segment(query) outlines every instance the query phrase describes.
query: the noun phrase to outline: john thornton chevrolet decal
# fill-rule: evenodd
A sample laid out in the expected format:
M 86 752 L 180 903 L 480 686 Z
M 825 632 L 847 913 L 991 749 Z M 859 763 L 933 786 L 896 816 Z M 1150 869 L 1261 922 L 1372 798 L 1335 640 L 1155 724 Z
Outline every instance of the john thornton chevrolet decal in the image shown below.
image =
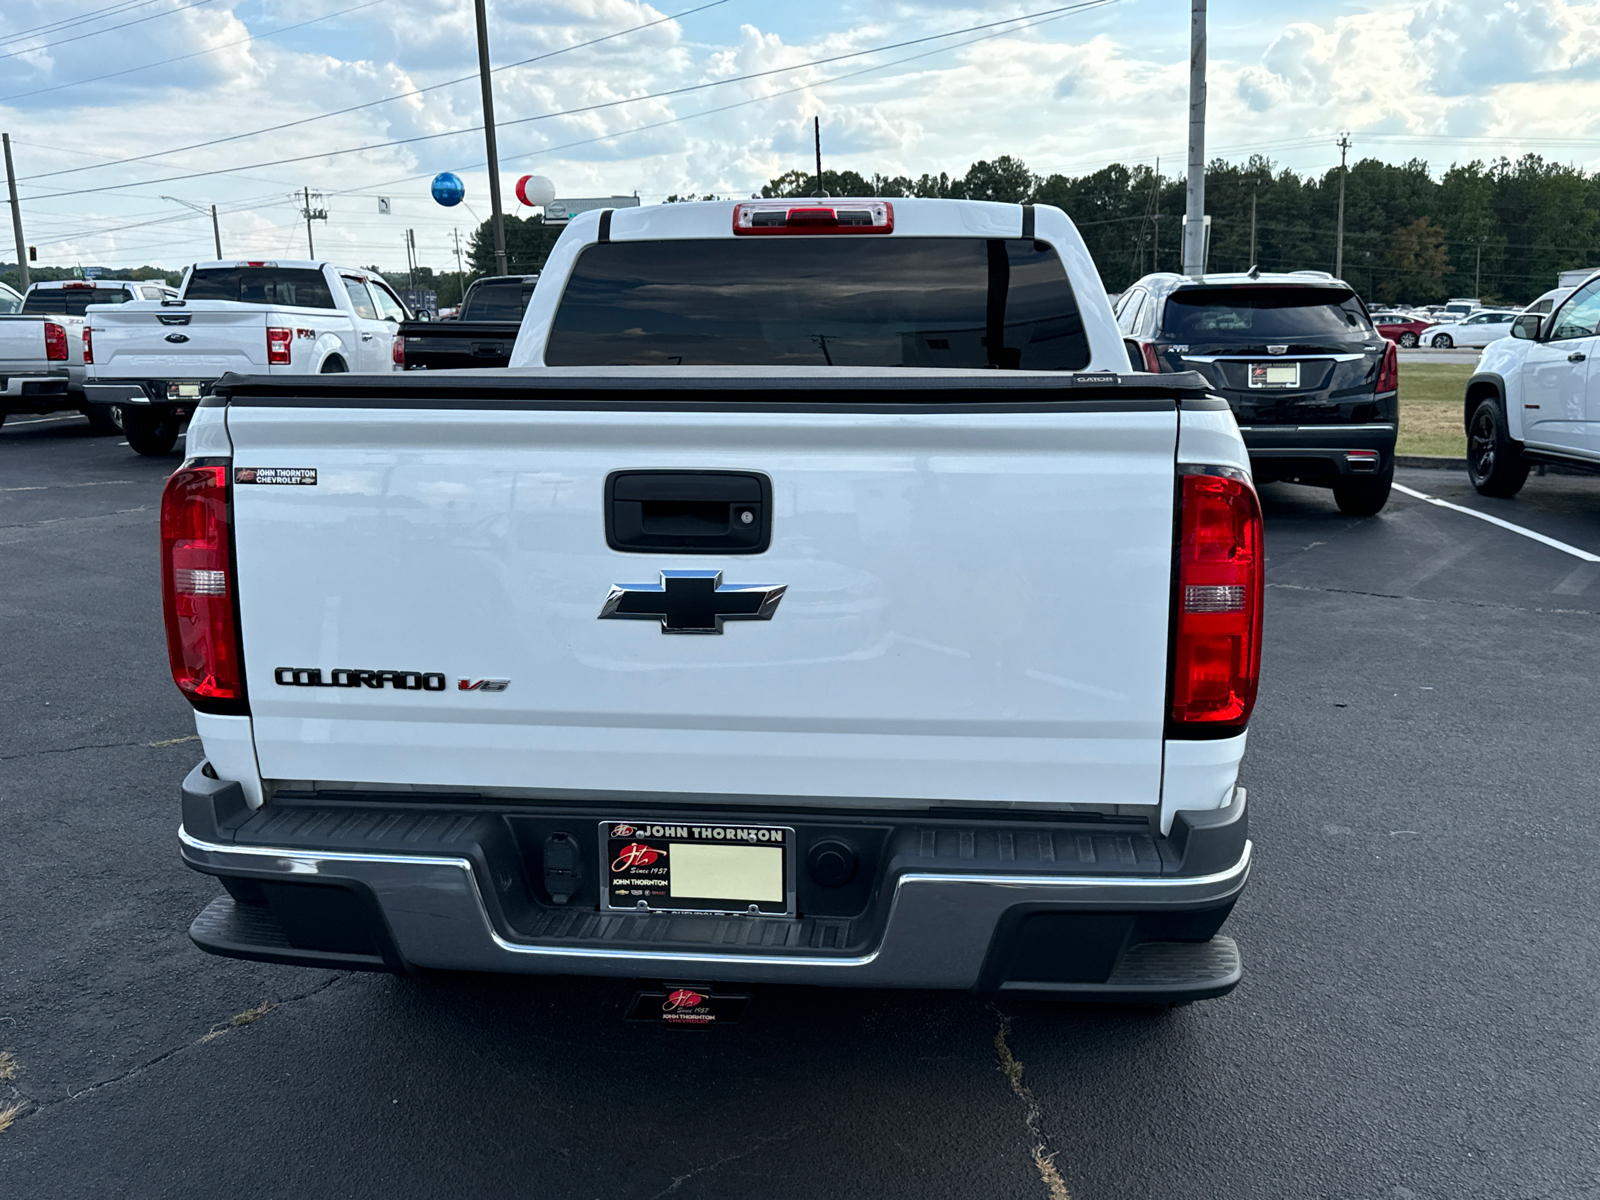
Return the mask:
M 253 468 L 236 468 L 233 481 L 238 484 L 317 485 L 317 468 L 281 467 L 257 467 Z

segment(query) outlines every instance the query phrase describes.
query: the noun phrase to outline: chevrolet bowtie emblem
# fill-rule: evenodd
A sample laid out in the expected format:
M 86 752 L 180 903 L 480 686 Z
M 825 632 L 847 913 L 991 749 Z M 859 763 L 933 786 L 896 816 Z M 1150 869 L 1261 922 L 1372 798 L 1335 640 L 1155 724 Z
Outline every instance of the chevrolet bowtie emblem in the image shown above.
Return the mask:
M 603 604 L 600 619 L 658 620 L 664 633 L 722 634 L 725 620 L 771 620 L 787 585 L 749 584 L 723 585 L 721 571 L 701 570 L 662 570 L 659 584 L 614 585 Z

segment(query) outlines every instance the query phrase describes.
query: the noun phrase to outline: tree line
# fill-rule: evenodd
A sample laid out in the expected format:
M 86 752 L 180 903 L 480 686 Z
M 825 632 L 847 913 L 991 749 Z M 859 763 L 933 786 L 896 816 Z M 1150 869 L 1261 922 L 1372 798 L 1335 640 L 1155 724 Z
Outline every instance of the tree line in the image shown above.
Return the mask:
M 1344 277 L 1369 300 L 1433 303 L 1451 296 L 1474 295 L 1491 302 L 1524 303 L 1555 285 L 1559 270 L 1600 266 L 1600 175 L 1530 156 L 1452 166 L 1436 179 L 1423 159 L 1394 165 L 1370 158 L 1351 164 L 1345 182 Z M 1185 181 L 1145 166 L 1114 164 L 1082 176 L 1038 175 L 1015 157 L 974 162 L 963 176 L 923 174 L 917 177 L 825 170 L 822 185 L 832 196 L 937 197 L 1053 204 L 1067 212 L 1080 230 L 1109 290 L 1117 293 L 1148 271 L 1179 270 Z M 1340 171 L 1302 175 L 1254 155 L 1242 164 L 1213 159 L 1206 173 L 1206 207 L 1211 220 L 1209 271 L 1334 269 Z M 512 272 L 540 270 L 561 228 L 507 215 L 505 238 Z M 760 191 L 767 197 L 806 197 L 817 191 L 815 173 L 795 169 L 770 181 Z M 493 271 L 493 238 L 486 222 L 471 238 L 473 275 Z M 716 198 L 685 194 L 668 201 Z

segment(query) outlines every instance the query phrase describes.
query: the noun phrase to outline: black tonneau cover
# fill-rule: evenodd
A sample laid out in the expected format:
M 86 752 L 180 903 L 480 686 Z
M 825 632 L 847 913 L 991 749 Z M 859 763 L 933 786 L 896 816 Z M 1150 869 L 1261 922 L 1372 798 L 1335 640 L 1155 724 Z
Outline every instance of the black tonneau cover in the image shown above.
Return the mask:
M 290 378 L 225 374 L 201 405 L 402 409 L 482 409 L 633 407 L 657 409 L 723 407 L 788 409 L 796 407 L 861 408 L 936 411 L 948 409 L 1051 406 L 1162 410 L 1178 405 L 1226 408 L 1226 402 L 1212 397 L 1206 380 L 1196 371 L 1167 373 L 943 372 L 820 373 L 773 376 L 754 381 L 747 372 L 734 375 L 636 368 L 624 373 L 563 374 L 508 371 L 435 371 L 368 376 L 340 374 Z

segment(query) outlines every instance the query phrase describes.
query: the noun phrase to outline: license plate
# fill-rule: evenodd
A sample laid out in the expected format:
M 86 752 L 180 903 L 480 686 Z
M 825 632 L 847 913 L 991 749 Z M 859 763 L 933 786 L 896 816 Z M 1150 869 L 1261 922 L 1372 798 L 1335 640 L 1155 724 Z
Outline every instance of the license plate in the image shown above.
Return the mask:
M 1300 387 L 1300 363 L 1252 363 L 1248 365 L 1249 387 L 1258 389 L 1295 388 Z
M 198 383 L 178 383 L 176 387 L 176 398 L 185 399 L 197 399 L 201 397 L 202 391 L 202 385 Z
M 692 823 L 666 823 L 614 820 L 601 824 L 599 842 L 603 849 L 601 876 L 606 882 L 602 901 L 605 909 L 770 915 L 794 915 L 794 830 L 783 827 Z

